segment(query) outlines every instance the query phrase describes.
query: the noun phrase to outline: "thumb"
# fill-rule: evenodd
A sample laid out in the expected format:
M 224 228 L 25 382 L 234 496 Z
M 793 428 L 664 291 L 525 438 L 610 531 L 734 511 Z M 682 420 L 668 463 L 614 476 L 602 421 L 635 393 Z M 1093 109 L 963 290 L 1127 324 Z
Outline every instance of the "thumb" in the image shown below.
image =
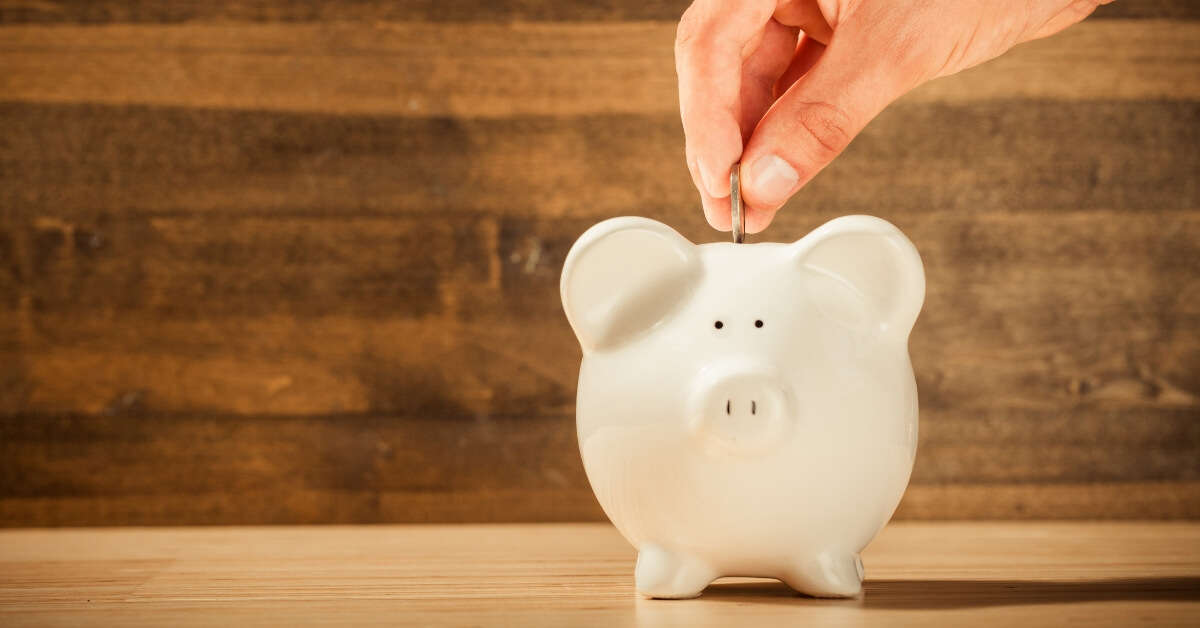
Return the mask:
M 770 222 L 774 211 L 844 150 L 869 121 L 908 89 L 877 59 L 864 58 L 863 53 L 838 46 L 836 35 L 817 62 L 784 93 L 761 120 L 748 142 L 742 157 L 742 194 L 749 209 L 747 213 L 748 231 L 759 231 Z

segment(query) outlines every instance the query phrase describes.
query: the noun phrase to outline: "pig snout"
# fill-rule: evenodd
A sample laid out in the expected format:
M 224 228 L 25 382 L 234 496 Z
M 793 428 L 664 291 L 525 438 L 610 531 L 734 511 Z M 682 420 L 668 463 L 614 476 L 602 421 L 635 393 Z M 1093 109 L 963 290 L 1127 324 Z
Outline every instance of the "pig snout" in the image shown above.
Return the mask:
M 741 454 L 760 452 L 778 443 L 781 436 L 791 423 L 795 404 L 783 378 L 768 365 L 748 360 L 733 360 L 708 366 L 701 370 L 692 384 L 689 423 L 690 429 L 710 447 L 722 453 Z

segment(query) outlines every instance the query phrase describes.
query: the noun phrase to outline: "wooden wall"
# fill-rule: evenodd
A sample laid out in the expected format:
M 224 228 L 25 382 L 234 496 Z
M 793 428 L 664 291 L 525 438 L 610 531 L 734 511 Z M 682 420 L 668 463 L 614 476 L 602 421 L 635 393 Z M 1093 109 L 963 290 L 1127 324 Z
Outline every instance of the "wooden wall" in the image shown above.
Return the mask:
M 106 0 L 88 2 L 0 0 L 0 525 L 61 525 L 565 520 L 603 518 L 582 474 L 574 433 L 573 400 L 580 352 L 559 307 L 556 282 L 568 246 L 589 225 L 615 215 L 640 214 L 666 221 L 699 242 L 725 239 L 705 225 L 684 162 L 671 49 L 682 0 L 341 2 Z M 971 71 L 924 86 L 889 109 L 783 211 L 764 237 L 789 242 L 839 214 L 871 213 L 893 221 L 912 237 L 927 264 L 928 298 L 910 345 L 920 388 L 923 433 L 912 482 L 898 518 L 1198 518 L 1200 499 L 1200 7 L 1189 0 L 1119 0 L 1083 24 Z

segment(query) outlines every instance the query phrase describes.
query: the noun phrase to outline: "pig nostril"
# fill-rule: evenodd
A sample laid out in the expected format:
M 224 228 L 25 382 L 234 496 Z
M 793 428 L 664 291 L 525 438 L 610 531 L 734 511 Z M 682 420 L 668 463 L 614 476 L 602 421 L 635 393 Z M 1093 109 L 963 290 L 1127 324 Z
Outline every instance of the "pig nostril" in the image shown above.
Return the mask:
M 751 407 L 751 411 L 752 415 L 756 414 L 756 402 L 752 400 Z
M 714 326 L 717 330 L 722 329 L 724 325 L 722 321 L 719 320 L 715 322 Z
M 758 328 L 762 328 L 764 324 L 762 320 L 756 320 L 755 323 L 755 327 Z

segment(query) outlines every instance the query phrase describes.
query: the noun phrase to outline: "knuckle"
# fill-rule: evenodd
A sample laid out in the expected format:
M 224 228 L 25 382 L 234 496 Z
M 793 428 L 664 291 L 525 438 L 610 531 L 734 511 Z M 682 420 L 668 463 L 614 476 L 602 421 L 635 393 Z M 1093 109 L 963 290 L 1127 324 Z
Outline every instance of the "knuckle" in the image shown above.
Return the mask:
M 853 136 L 851 118 L 838 106 L 823 102 L 802 103 L 796 110 L 794 121 L 796 126 L 795 132 L 809 140 L 805 145 L 811 157 L 820 162 L 830 161 L 838 155 L 847 147 Z
M 677 30 L 675 42 L 675 49 L 677 54 L 687 51 L 704 28 L 704 18 L 700 15 L 699 2 L 691 6 L 685 11 L 681 17 Z

